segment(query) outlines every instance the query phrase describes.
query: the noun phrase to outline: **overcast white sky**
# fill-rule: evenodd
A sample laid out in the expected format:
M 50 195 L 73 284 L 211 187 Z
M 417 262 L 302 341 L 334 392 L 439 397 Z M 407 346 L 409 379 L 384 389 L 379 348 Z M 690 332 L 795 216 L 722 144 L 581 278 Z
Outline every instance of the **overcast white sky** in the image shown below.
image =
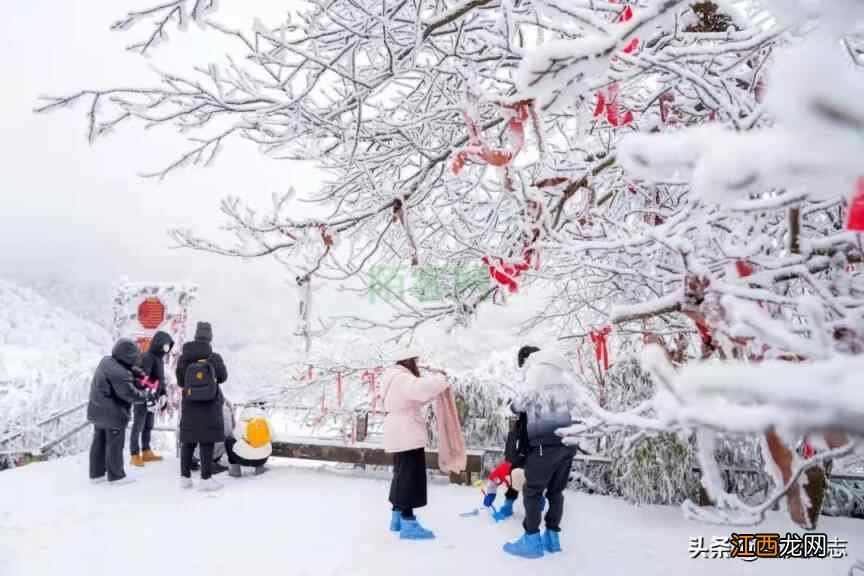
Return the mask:
M 87 289 L 88 296 L 104 294 L 106 311 L 110 307 L 108 287 L 123 275 L 137 281 L 190 281 L 201 285 L 201 298 L 195 315 L 206 315 L 232 332 L 259 326 L 265 336 L 269 325 L 280 324 L 279 333 L 294 330 L 296 304 L 294 288 L 271 261 L 244 262 L 171 249 L 167 228 L 194 226 L 202 233 L 219 226 L 218 199 L 230 193 L 267 206 L 271 193 L 294 186 L 301 191 L 318 187 L 318 175 L 309 167 L 266 158 L 247 142 L 229 145 L 212 168 L 191 168 L 172 174 L 164 182 L 140 178 L 137 173 L 164 165 L 183 149 L 183 140 L 170 129 L 144 131 L 139 127 L 128 127 L 90 147 L 85 138 L 84 106 L 40 116 L 30 113 L 40 95 L 67 93 L 88 87 L 140 86 L 156 80 L 149 64 L 165 69 L 184 69 L 221 60 L 226 48 L 217 37 L 192 29 L 186 34 L 178 33 L 149 60 L 122 50 L 130 35 L 111 32 L 108 27 L 128 9 L 148 6 L 148 0 L 89 0 L 85 1 L 17 0 L 0 23 L 0 68 L 3 76 L 0 111 L 0 275 L 19 281 L 60 281 Z M 219 13 L 220 20 L 238 27 L 251 26 L 254 14 L 270 22 L 280 17 L 286 3 L 246 0 L 226 3 Z

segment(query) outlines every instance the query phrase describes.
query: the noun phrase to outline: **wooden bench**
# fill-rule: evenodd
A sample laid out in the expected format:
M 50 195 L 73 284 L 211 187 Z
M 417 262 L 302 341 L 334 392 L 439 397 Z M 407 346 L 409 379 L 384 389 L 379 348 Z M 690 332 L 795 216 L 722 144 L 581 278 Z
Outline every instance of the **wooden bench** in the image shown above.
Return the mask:
M 272 442 L 272 455 L 278 457 L 354 464 L 360 466 L 391 466 L 393 455 L 385 452 L 381 445 L 363 442 L 347 445 L 331 440 L 312 438 L 281 438 Z M 450 474 L 450 482 L 456 484 L 471 485 L 473 476 L 478 476 L 482 473 L 483 451 L 467 450 L 467 470 L 461 474 Z M 426 450 L 426 469 L 438 470 L 438 452 Z

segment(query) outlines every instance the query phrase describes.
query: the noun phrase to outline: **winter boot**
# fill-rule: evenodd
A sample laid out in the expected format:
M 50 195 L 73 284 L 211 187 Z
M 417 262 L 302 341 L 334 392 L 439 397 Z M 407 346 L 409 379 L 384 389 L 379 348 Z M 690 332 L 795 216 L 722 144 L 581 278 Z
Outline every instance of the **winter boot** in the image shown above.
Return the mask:
M 199 482 L 198 486 L 198 490 L 202 492 L 213 492 L 222 489 L 223 485 L 219 482 L 212 478 L 207 479 L 203 479 Z
M 220 474 L 224 472 L 229 470 L 229 468 L 219 463 L 214 461 L 212 464 L 211 473 L 214 475 Z
M 240 464 L 230 464 L 230 468 L 228 473 L 230 477 L 238 478 L 242 477 L 242 470 Z
M 515 500 L 506 499 L 503 505 L 495 512 L 493 513 L 493 517 L 497 523 L 498 522 L 502 521 L 513 515 L 513 508 Z
M 163 460 L 163 457 L 155 453 L 151 450 L 145 450 L 142 455 L 143 462 L 147 463 L 148 462 L 158 462 Z
M 255 467 L 254 471 L 254 475 L 258 476 L 259 475 L 263 474 L 269 470 L 266 466 L 266 465 L 263 465 Z
M 433 532 L 421 526 L 416 519 L 408 520 L 403 518 L 399 520 L 401 521 L 400 533 L 400 539 L 407 540 L 430 540 L 436 538 Z
M 133 454 L 131 457 L 130 464 L 137 467 L 145 467 L 145 461 L 143 457 L 139 454 Z
M 402 524 L 401 515 L 401 511 L 393 510 L 392 513 L 390 525 L 390 532 L 400 532 Z
M 545 551 L 549 553 L 556 553 L 562 551 L 560 544 L 559 533 L 555 531 L 547 530 L 543 534 L 543 542 Z
M 193 483 L 191 478 L 181 477 L 180 481 L 180 485 L 181 489 L 190 489 L 193 487 Z
M 504 544 L 503 549 L 505 552 L 514 556 L 530 559 L 535 559 L 543 557 L 544 553 L 544 547 L 543 538 L 539 532 L 534 534 L 525 533 L 520 539 L 512 543 L 508 543 Z

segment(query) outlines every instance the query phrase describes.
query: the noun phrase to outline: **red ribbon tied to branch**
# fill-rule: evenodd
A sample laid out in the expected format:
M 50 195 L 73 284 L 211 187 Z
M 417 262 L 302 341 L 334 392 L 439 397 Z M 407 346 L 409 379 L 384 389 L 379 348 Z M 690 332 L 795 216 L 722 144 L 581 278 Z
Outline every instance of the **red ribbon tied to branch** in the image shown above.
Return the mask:
M 594 330 L 590 331 L 589 336 L 595 348 L 595 355 L 598 366 L 602 366 L 604 371 L 608 371 L 609 367 L 609 359 L 607 339 L 609 334 L 611 333 L 611 326 L 605 326 L 598 330 Z
M 365 370 L 361 376 L 362 383 L 363 382 L 369 386 L 369 392 L 372 398 L 372 412 L 376 412 L 378 398 L 377 389 L 377 373 L 380 369 L 373 370 Z
M 741 278 L 745 278 L 753 274 L 753 266 L 749 262 L 742 260 L 737 260 L 735 263 L 736 271 Z
M 631 124 L 635 118 L 630 110 L 624 111 L 622 115 L 619 111 L 619 87 L 617 82 L 610 85 L 605 92 L 598 92 L 598 98 L 593 115 L 596 119 L 605 113 L 607 122 L 613 127 L 625 126 Z M 634 14 L 631 6 L 627 5 L 619 14 L 616 20 L 619 23 L 624 23 L 632 19 Z M 630 54 L 634 52 L 639 48 L 640 40 L 634 37 L 622 49 L 623 53 Z M 610 3 L 617 3 L 617 0 L 610 0 Z
M 539 270 L 540 261 L 539 256 L 533 248 L 524 249 L 522 260 L 513 265 L 508 264 L 501 258 L 497 258 L 493 259 L 488 256 L 483 256 L 481 260 L 488 268 L 490 277 L 500 285 L 506 287 L 510 293 L 514 293 L 518 291 L 518 284 L 517 280 L 522 273 L 534 266 L 535 270 Z
M 802 449 L 802 455 L 804 459 L 811 459 L 815 454 L 815 450 L 809 440 L 805 440 Z
M 502 105 L 503 109 L 511 111 L 511 118 L 507 124 L 506 131 L 512 144 L 511 149 L 489 147 L 483 139 L 477 123 L 465 112 L 464 117 L 469 136 L 469 146 L 460 149 L 455 155 L 452 165 L 452 170 L 454 174 L 458 175 L 469 160 L 482 164 L 486 164 L 499 167 L 507 166 L 517 157 L 523 147 L 525 139 L 525 123 L 532 114 L 533 101 L 525 100 L 514 104 Z
M 613 127 L 617 127 L 631 124 L 634 119 L 632 112 L 628 110 L 624 112 L 623 117 L 619 111 L 619 88 L 617 83 L 613 83 L 607 88 L 606 93 L 602 92 L 598 92 L 598 100 L 594 112 L 594 118 L 600 117 L 605 112 L 607 122 Z
M 849 208 L 847 224 L 847 231 L 864 232 L 864 177 L 858 177 L 856 192 L 851 201 Z

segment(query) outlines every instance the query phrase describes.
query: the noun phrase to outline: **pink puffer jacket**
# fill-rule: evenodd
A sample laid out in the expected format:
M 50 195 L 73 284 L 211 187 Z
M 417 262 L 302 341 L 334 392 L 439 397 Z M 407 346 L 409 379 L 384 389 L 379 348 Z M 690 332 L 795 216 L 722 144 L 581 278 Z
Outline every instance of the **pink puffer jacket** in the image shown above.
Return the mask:
M 384 408 L 387 413 L 384 422 L 384 445 L 386 453 L 401 452 L 425 447 L 427 442 L 426 424 L 421 408 L 450 386 L 443 375 L 432 374 L 417 378 L 407 369 L 399 365 L 388 368 L 382 375 L 382 388 L 384 395 Z

